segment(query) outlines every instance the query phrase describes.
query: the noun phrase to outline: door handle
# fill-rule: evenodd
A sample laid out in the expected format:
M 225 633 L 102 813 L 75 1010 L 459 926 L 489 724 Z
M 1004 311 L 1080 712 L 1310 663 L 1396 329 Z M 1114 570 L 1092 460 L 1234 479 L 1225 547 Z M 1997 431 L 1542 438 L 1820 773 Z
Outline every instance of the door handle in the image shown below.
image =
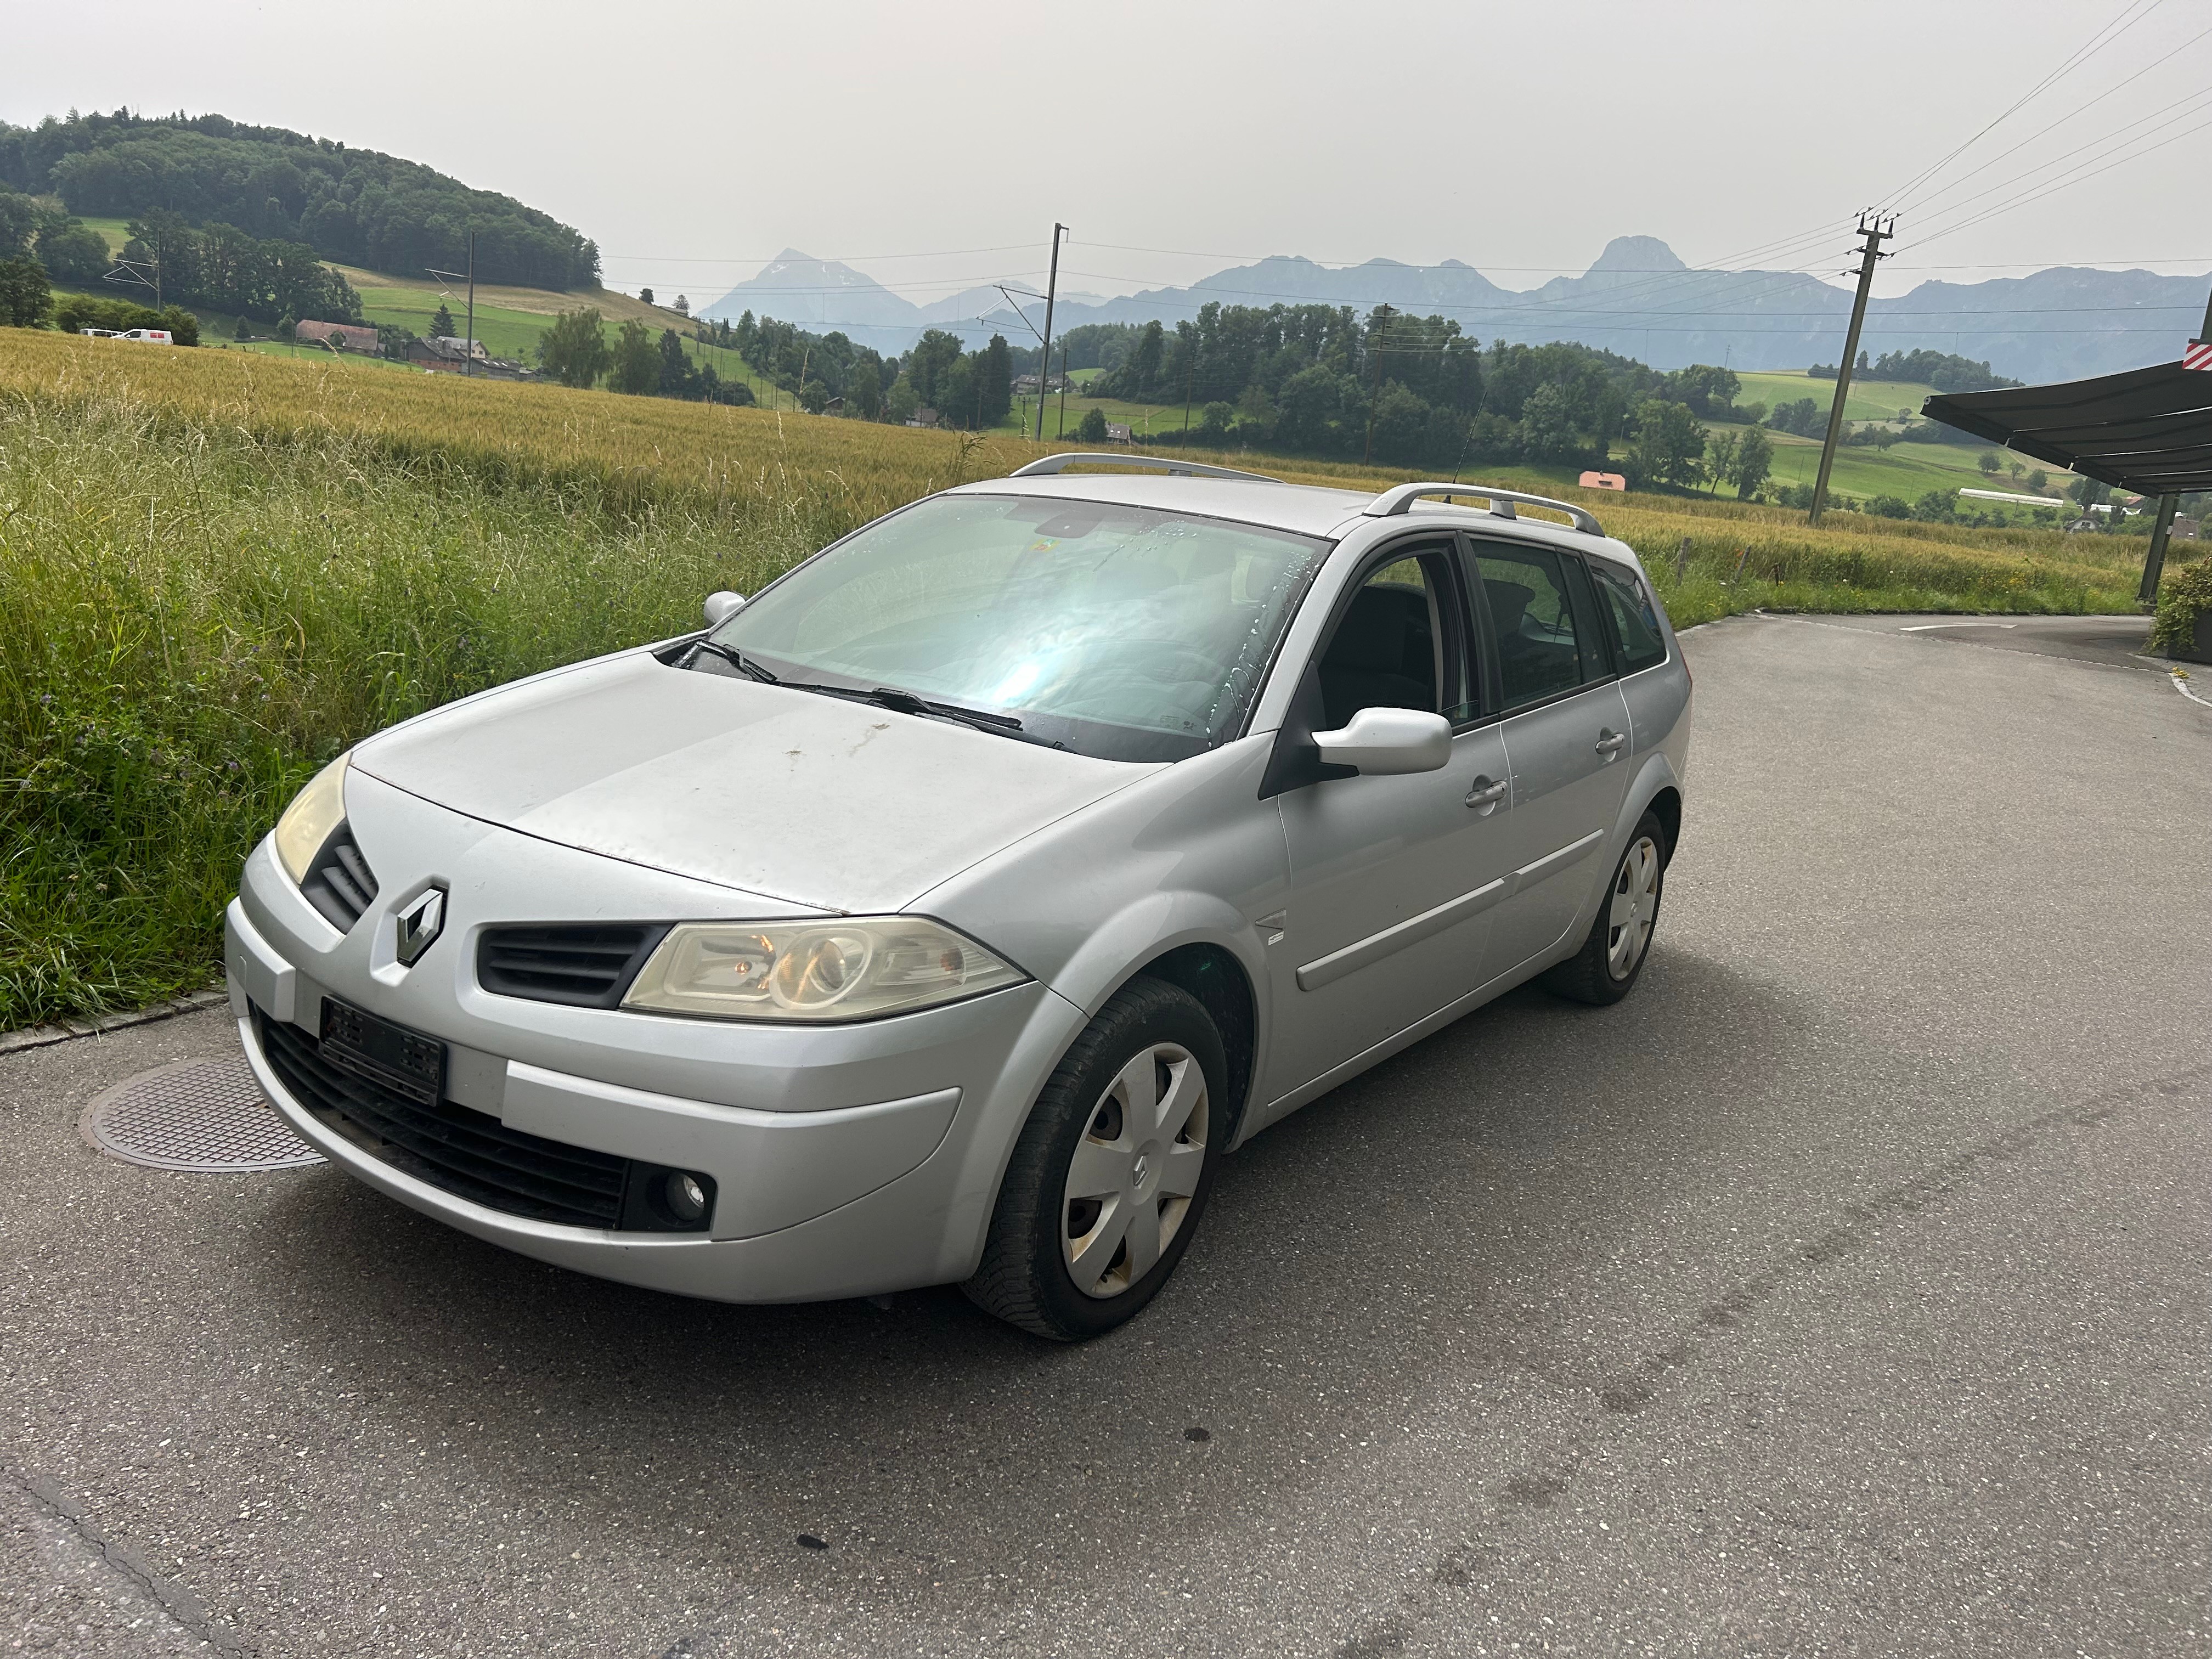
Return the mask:
M 1614 733 L 1608 728 L 1601 728 L 1597 743 L 1595 747 L 1597 753 L 1609 757 L 1618 752 L 1626 745 L 1629 740 L 1626 735 Z
M 1507 781 L 1492 781 L 1486 775 L 1478 775 L 1465 798 L 1465 804 L 1469 807 L 1486 813 L 1504 798 L 1510 789 Z

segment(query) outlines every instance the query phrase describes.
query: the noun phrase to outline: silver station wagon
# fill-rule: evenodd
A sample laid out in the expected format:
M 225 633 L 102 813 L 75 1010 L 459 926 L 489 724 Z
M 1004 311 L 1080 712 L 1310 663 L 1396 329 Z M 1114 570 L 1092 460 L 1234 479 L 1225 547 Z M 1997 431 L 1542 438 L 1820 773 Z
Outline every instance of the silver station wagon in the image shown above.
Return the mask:
M 613 1279 L 730 1302 L 826 1299 L 957 1282 L 983 1308 L 1042 1336 L 1073 1340 L 1111 1329 L 1155 1296 L 1191 1244 L 1223 1155 L 1334 1086 L 1525 980 L 1594 1004 L 1626 996 L 1644 966 L 1681 817 L 1692 683 L 1637 556 L 1580 508 L 1486 485 L 1407 484 L 1372 496 L 1141 458 L 1062 455 L 920 501 L 844 538 L 752 597 L 713 595 L 704 632 L 535 676 L 441 708 L 367 739 L 313 780 L 249 860 L 227 918 L 228 983 L 246 1054 L 276 1111 L 342 1169 L 403 1203 L 510 1249 Z

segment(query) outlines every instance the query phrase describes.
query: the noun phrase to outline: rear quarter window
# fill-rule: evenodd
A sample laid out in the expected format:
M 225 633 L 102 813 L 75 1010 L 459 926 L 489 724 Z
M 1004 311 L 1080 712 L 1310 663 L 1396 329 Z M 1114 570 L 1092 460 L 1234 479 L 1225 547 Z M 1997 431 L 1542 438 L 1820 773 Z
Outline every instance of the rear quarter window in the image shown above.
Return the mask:
M 1656 606 L 1638 576 L 1602 559 L 1591 558 L 1587 564 L 1617 641 L 1623 675 L 1664 663 L 1668 653 Z

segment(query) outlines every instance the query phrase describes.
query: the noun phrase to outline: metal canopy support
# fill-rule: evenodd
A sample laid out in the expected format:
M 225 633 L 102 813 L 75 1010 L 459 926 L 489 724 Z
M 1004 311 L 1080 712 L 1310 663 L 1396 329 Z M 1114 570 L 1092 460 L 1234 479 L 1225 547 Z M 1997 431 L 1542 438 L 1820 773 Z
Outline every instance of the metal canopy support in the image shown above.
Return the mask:
M 2167 494 L 2160 497 L 2137 597 L 2142 605 L 2151 606 L 2155 605 L 2172 525 L 2176 514 L 2179 498 L 2177 495 Z

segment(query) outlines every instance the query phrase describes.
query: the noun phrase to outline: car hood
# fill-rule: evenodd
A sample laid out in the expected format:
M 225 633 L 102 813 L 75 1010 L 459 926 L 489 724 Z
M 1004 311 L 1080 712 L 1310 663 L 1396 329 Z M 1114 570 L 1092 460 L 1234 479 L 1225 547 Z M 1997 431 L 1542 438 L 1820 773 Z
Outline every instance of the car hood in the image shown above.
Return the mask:
M 851 913 L 895 910 L 981 858 L 1159 769 L 1072 755 L 939 721 L 718 674 L 673 669 L 641 651 L 535 678 L 411 720 L 357 747 L 352 763 L 368 775 L 465 815 L 561 844 L 805 905 Z

